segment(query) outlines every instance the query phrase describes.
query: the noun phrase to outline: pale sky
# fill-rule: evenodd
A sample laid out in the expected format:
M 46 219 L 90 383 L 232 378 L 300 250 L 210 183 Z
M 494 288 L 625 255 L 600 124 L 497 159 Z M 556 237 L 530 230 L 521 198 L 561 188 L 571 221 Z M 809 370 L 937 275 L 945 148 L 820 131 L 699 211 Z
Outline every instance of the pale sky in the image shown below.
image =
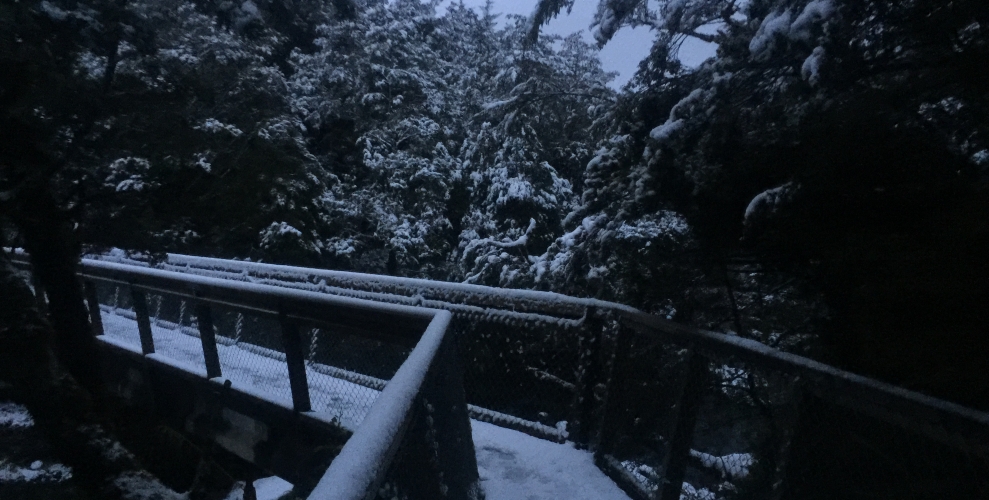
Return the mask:
M 634 29 L 626 27 L 617 32 L 613 38 L 601 51 L 600 55 L 604 70 L 618 72 L 619 76 L 610 83 L 612 87 L 618 89 L 632 77 L 637 69 L 639 62 L 647 56 L 653 40 L 651 30 L 642 27 Z M 567 35 L 577 31 L 583 31 L 586 41 L 594 42 L 588 31 L 598 4 L 598 0 L 576 0 L 572 11 L 568 16 L 565 10 L 542 29 L 544 33 Z M 714 55 L 715 45 L 689 39 L 681 46 L 680 55 L 681 61 L 690 66 L 695 66 Z M 530 15 L 535 7 L 536 0 L 493 0 L 494 13 Z M 464 0 L 464 4 L 479 11 L 485 5 L 485 0 Z M 440 8 L 442 12 L 453 0 L 446 0 Z

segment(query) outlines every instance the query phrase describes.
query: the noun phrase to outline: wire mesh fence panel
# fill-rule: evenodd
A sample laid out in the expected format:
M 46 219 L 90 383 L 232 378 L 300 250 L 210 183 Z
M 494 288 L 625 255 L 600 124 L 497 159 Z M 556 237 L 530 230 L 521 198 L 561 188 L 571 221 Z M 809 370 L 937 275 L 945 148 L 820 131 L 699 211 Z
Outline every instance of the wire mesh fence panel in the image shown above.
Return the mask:
M 803 400 L 783 478 L 783 499 L 825 499 L 989 499 L 989 464 L 983 447 L 980 453 L 946 445 L 924 436 L 849 408 L 835 405 L 808 394 Z
M 564 425 L 569 417 L 574 397 L 574 385 L 578 364 L 578 338 L 575 330 L 552 324 L 527 322 L 500 322 L 477 320 L 456 314 L 452 326 L 458 341 L 464 366 L 464 383 L 468 403 L 550 426 Z
M 608 407 L 603 418 L 601 450 L 610 455 L 638 484 L 638 488 L 653 495 L 661 485 L 672 430 L 675 423 L 674 411 L 686 380 L 686 368 L 689 351 L 683 346 L 661 341 L 654 336 L 641 334 L 625 328 L 613 347 L 617 351 L 608 398 Z
M 99 281 L 96 283 L 97 295 L 100 305 L 104 330 L 104 335 L 118 342 L 134 346 L 139 348 L 141 344 L 135 313 L 131 299 L 131 286 Z
M 343 427 L 354 430 L 361 423 L 386 383 L 395 373 L 411 352 L 411 348 L 375 339 L 341 328 L 307 326 L 303 328 L 306 353 L 306 370 L 313 410 L 325 413 L 340 422 Z
M 686 460 L 687 467 L 683 488 L 684 496 L 689 499 L 767 499 L 778 495 L 783 464 L 795 418 L 795 406 L 799 401 L 799 385 L 794 377 L 742 362 L 730 356 L 721 356 L 705 353 L 708 364 L 708 376 L 691 439 L 691 448 Z
M 251 312 L 217 304 L 210 304 L 210 314 L 217 341 L 217 348 L 222 376 L 232 382 L 234 387 L 247 388 L 288 405 L 292 405 L 292 395 L 285 355 L 281 339 L 281 326 L 276 316 L 269 314 Z
M 156 353 L 200 370 L 205 370 L 205 364 L 202 345 L 192 309 L 189 299 L 172 294 L 148 292 L 146 298 L 153 340 Z

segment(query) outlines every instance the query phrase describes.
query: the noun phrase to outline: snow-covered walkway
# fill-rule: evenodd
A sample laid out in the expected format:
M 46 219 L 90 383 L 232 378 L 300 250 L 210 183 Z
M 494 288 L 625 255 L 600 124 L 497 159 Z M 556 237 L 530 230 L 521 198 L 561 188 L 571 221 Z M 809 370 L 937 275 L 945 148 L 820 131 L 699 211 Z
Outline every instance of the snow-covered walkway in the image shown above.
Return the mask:
M 472 432 L 482 484 L 488 500 L 628 500 L 628 496 L 594 465 L 591 453 L 575 449 L 571 444 L 559 444 L 472 419 Z M 223 375 L 236 386 L 245 386 L 290 404 L 291 396 L 285 363 L 256 353 L 250 346 L 226 345 L 220 343 L 218 347 Z M 345 428 L 356 429 L 377 397 L 378 391 L 315 371 L 307 367 L 313 410 L 335 416 Z M 184 327 L 163 322 L 152 321 L 152 331 L 156 353 L 196 371 L 205 372 L 201 343 L 199 339 L 181 331 Z M 103 312 L 104 331 L 108 342 L 140 350 L 140 343 L 136 322 L 106 307 Z

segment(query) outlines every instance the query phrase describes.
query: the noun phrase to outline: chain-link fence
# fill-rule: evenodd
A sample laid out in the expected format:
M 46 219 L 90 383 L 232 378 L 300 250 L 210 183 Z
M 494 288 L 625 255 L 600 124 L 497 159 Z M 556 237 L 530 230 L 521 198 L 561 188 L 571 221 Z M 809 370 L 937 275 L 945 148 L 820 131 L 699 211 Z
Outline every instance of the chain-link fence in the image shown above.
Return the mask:
M 312 410 L 326 414 L 349 430 L 357 428 L 385 385 L 408 355 L 412 348 L 373 339 L 343 328 L 322 327 L 301 323 L 299 329 L 302 336 Z M 239 387 L 291 405 L 292 397 L 282 337 L 282 326 L 277 316 L 219 304 L 211 304 L 209 314 L 214 329 L 221 374 Z M 203 372 L 207 369 L 200 337 L 198 301 L 173 294 L 137 290 L 144 294 L 148 310 L 155 353 Z M 133 288 L 129 285 L 103 281 L 94 281 L 101 310 L 104 334 L 115 341 L 139 350 L 142 346 L 135 309 Z
M 727 342 L 717 348 L 689 341 L 689 335 L 669 336 L 657 329 L 616 327 L 608 331 L 612 357 L 598 436 L 598 462 L 635 497 L 644 499 L 731 500 L 754 499 L 989 499 L 988 422 L 985 415 L 857 377 L 795 356 L 760 359 L 758 352 Z
M 989 416 L 843 372 L 827 366 L 738 339 L 651 320 L 618 305 L 531 292 L 519 293 L 393 278 L 212 261 L 210 266 L 234 266 L 224 276 L 347 296 L 451 310 L 464 368 L 464 384 L 472 416 L 558 441 L 566 437 L 596 450 L 597 463 L 636 498 L 734 499 L 989 498 Z M 378 388 L 387 375 L 375 367 L 388 366 L 373 345 L 346 341 L 346 331 L 325 337 L 321 331 L 310 331 L 310 373 L 336 370 L 336 377 L 366 389 Z M 214 272 L 201 266 L 196 273 Z

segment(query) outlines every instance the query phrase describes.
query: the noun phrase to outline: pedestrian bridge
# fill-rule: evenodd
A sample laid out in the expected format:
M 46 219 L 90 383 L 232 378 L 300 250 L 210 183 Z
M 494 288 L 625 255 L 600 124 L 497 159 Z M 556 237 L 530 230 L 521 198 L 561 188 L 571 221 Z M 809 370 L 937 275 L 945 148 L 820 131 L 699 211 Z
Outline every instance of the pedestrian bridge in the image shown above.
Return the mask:
M 987 414 L 862 377 L 745 339 L 693 329 L 617 304 L 554 294 L 178 255 L 154 264 L 119 253 L 83 259 L 79 266 L 110 392 L 168 422 L 174 429 L 207 438 L 233 454 L 293 483 L 297 493 L 312 499 L 561 498 L 710 499 L 765 498 L 989 498 L 989 418 Z M 16 252 L 12 257 L 26 272 L 30 267 L 28 256 Z

